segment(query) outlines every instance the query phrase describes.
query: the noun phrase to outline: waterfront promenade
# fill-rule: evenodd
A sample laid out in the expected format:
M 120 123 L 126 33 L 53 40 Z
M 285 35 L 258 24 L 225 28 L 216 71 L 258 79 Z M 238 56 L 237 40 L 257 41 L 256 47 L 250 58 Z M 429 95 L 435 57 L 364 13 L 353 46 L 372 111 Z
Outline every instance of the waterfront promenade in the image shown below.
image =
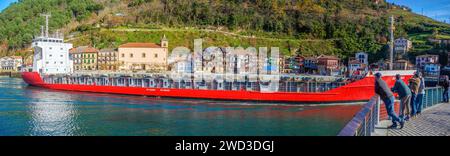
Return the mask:
M 446 103 L 442 103 L 437 105 L 436 105 L 426 109 L 422 114 L 423 115 L 416 117 L 418 118 L 413 119 L 406 123 L 404 129 L 386 129 L 392 122 L 387 120 L 382 121 L 377 125 L 375 129 L 374 136 L 450 136 L 450 104 Z
M 403 129 L 396 128 L 396 129 L 387 129 L 392 123 L 388 118 L 384 105 L 377 95 L 375 96 L 367 103 L 363 107 L 354 117 L 340 132 L 337 136 L 450 136 L 450 104 L 446 103 L 442 103 L 443 100 L 442 96 L 443 92 L 443 88 L 439 87 L 431 87 L 425 89 L 425 94 L 422 106 L 422 115 L 407 122 Z M 397 114 L 399 110 L 399 102 L 397 101 L 394 107 Z

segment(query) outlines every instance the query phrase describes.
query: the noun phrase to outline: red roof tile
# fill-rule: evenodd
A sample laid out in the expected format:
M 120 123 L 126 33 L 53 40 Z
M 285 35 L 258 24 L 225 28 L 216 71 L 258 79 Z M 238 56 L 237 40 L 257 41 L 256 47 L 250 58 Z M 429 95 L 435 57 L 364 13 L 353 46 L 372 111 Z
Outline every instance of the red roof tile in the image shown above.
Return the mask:
M 162 47 L 158 44 L 152 43 L 125 43 L 127 44 L 123 44 L 118 47 L 120 48 L 160 48 Z
M 99 50 L 95 48 L 87 46 L 81 46 L 79 47 L 70 49 L 70 53 L 97 53 Z

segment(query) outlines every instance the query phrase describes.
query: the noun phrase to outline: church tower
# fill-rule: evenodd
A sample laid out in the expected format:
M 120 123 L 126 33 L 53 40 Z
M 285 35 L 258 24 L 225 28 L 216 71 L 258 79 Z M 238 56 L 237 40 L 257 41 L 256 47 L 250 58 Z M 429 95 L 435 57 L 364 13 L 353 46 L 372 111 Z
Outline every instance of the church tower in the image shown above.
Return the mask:
M 168 45 L 169 43 L 167 39 L 165 33 L 163 37 L 161 40 L 161 47 L 164 48 L 168 48 Z

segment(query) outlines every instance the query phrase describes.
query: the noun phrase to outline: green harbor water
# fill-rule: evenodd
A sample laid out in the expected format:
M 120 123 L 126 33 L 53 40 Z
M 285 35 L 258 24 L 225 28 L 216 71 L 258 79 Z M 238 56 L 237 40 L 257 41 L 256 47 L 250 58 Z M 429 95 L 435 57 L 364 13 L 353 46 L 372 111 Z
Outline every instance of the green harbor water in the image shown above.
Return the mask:
M 73 92 L 51 90 L 28 86 L 19 78 L 0 77 L 0 136 L 254 136 L 328 136 L 336 135 L 361 107 L 361 105 L 314 105 L 270 104 L 250 102 L 230 102 L 222 101 L 174 99 L 136 96 Z

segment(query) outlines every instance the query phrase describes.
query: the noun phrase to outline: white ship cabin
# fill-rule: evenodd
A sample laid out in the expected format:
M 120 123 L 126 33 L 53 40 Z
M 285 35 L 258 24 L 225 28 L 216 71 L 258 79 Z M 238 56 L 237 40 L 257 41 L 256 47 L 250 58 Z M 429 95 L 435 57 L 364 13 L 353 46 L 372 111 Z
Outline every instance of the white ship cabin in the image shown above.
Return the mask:
M 42 35 L 34 39 L 32 43 L 32 47 L 34 48 L 33 67 L 33 72 L 38 72 L 45 75 L 52 74 L 64 74 L 71 73 L 73 68 L 69 57 L 69 50 L 74 46 L 69 43 L 64 43 L 63 37 L 58 33 L 50 37 L 47 35 Z
M 49 17 L 52 15 L 44 14 L 41 15 L 45 17 L 46 21 L 45 32 L 43 26 L 41 26 L 41 35 L 33 39 L 32 46 L 33 50 L 34 48 L 33 67 L 33 72 L 37 72 L 43 75 L 60 74 L 67 74 L 72 72 L 73 64 L 69 56 L 69 50 L 74 46 L 69 43 L 64 43 L 64 38 L 62 34 L 58 31 L 50 36 L 49 33 Z

